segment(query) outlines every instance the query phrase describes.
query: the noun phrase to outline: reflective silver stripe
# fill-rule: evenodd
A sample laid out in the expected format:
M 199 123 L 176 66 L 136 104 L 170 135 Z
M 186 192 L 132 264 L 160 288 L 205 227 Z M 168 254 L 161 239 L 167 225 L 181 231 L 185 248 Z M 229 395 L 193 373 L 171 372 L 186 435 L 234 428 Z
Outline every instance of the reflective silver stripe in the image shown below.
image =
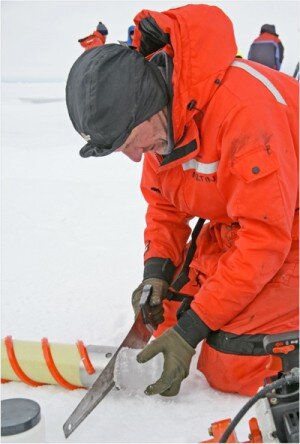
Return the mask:
M 234 61 L 231 66 L 239 67 L 239 68 L 243 69 L 255 77 L 265 85 L 274 96 L 278 102 L 283 104 L 286 105 L 286 103 L 284 99 L 280 93 L 277 89 L 271 82 L 271 81 L 258 71 L 254 68 L 251 66 L 239 61 Z
M 194 159 L 191 159 L 191 160 L 187 162 L 182 164 L 183 170 L 185 171 L 187 170 L 194 169 L 199 173 L 207 174 L 211 174 L 216 172 L 220 161 L 216 161 L 212 163 L 203 163 L 199 162 Z

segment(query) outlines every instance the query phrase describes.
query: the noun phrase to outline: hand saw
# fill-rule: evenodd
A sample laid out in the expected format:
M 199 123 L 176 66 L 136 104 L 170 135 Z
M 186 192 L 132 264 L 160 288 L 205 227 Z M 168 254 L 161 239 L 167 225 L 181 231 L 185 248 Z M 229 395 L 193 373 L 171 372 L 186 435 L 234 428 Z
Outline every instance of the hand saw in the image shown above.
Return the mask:
M 115 385 L 114 378 L 114 368 L 117 356 L 120 350 L 124 347 L 135 349 L 139 349 L 144 347 L 150 339 L 154 330 L 157 326 L 151 322 L 151 317 L 149 313 L 150 308 L 149 303 L 152 291 L 152 286 L 147 284 L 143 288 L 140 304 L 141 308 L 136 319 L 127 335 L 107 365 L 75 409 L 63 426 L 65 437 L 68 438 L 71 434 L 92 411 L 105 397 Z

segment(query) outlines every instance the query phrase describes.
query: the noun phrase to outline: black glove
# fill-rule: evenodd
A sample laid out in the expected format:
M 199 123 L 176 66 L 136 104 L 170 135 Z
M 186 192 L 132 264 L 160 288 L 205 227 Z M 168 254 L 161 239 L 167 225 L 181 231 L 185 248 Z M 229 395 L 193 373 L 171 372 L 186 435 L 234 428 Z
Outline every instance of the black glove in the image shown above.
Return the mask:
M 152 291 L 149 304 L 150 306 L 149 316 L 152 321 L 154 321 L 154 324 L 159 324 L 164 321 L 162 301 L 166 296 L 168 291 L 169 285 L 165 280 L 158 278 L 148 278 L 143 281 L 132 294 L 132 304 L 135 314 L 135 318 L 138 314 L 140 309 L 140 301 L 143 289 L 146 284 L 152 285 Z
M 164 258 L 152 257 L 145 262 L 143 281 L 133 293 L 132 296 L 132 304 L 134 309 L 135 317 L 136 317 L 140 309 L 139 305 L 144 285 L 148 284 L 152 285 L 152 294 L 150 300 L 151 311 L 148 313 L 151 321 L 157 325 L 164 322 L 162 301 L 167 295 L 169 285 L 175 272 L 175 267 L 170 259 Z

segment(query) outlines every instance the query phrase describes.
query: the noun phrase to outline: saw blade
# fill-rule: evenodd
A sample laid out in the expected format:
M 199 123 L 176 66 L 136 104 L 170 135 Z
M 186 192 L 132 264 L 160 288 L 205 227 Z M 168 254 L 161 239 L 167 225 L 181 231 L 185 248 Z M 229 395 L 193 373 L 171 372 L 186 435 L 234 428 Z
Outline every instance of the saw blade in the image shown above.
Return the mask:
M 115 385 L 114 380 L 114 368 L 117 356 L 120 350 L 125 347 L 135 349 L 139 349 L 144 347 L 150 339 L 154 330 L 152 326 L 148 324 L 144 324 L 143 320 L 142 313 L 140 312 L 129 332 L 109 362 L 98 377 L 92 386 L 70 416 L 63 426 L 65 437 L 68 438 L 71 434 L 92 411 L 105 397 Z

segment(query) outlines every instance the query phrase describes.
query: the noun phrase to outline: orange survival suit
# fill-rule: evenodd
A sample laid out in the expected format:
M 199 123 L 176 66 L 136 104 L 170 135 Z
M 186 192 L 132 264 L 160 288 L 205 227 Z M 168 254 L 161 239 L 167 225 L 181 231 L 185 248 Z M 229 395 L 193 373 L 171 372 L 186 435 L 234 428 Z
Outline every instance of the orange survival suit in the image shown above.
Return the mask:
M 161 156 L 151 152 L 145 153 L 141 189 L 148 204 L 145 234 L 145 267 L 161 265 L 161 269 L 174 278 L 170 288 L 182 294 L 195 296 L 190 306 L 212 331 L 202 345 L 198 366 L 212 386 L 220 390 L 252 395 L 263 382 L 264 377 L 275 373 L 265 368 L 269 359 L 262 347 L 262 338 L 267 334 L 291 331 L 298 328 L 297 239 L 298 202 L 297 198 L 298 108 L 298 84 L 293 78 L 256 63 L 235 58 L 237 50 L 231 21 L 218 7 L 204 5 L 189 5 L 164 12 L 142 11 L 134 18 L 137 28 L 133 44 L 148 59 L 162 52 L 172 57 L 173 67 L 171 78 L 166 80 L 173 93 L 170 105 L 174 148 L 169 155 Z M 191 230 L 189 222 L 193 217 L 207 220 L 196 240 L 196 249 L 183 280 L 181 271 L 187 249 L 187 243 Z M 180 303 L 164 300 L 165 320 L 156 331 L 157 336 L 176 323 L 176 312 Z
M 78 40 L 78 41 L 82 47 L 86 50 L 87 50 L 100 46 L 104 45 L 106 41 L 106 36 L 100 33 L 100 32 L 96 30 L 92 34 L 88 36 Z

